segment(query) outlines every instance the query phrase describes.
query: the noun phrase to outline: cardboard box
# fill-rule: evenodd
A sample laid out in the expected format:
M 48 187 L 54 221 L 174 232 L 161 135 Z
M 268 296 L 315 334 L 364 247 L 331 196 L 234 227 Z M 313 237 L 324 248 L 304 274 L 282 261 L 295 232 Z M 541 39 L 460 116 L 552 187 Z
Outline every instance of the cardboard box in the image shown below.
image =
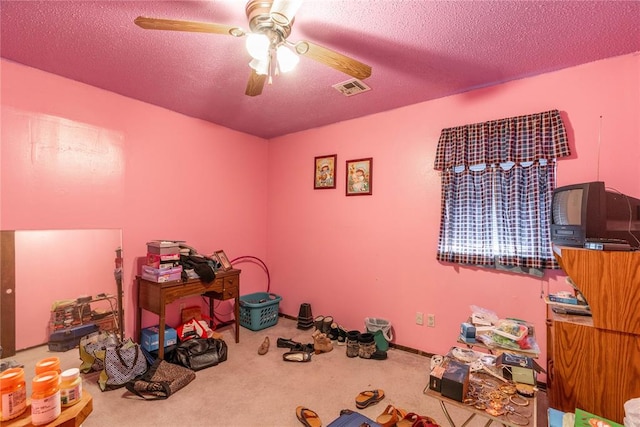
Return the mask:
M 434 367 L 430 374 L 429 384 L 429 388 L 434 391 L 441 392 L 442 377 L 446 368 L 442 365 L 438 366 Z
M 459 362 L 455 360 L 450 360 L 446 367 L 442 376 L 441 387 L 441 394 L 444 396 L 454 400 L 462 402 L 467 394 L 469 386 L 470 369 L 468 365 Z
M 174 273 L 166 275 L 157 276 L 143 272 L 141 275 L 142 278 L 146 280 L 151 281 L 158 283 L 164 283 L 172 281 L 177 281 L 181 280 L 181 273 Z
M 175 253 L 162 255 L 150 253 L 147 253 L 147 260 L 146 264 L 155 268 L 158 268 L 160 263 L 175 261 L 180 261 L 180 253 Z
M 152 275 L 158 276 L 171 274 L 178 273 L 182 273 L 182 265 L 175 266 L 162 268 L 156 268 L 152 266 L 146 265 L 142 265 L 142 273 L 146 273 Z
M 141 345 L 145 350 L 150 351 L 159 350 L 159 327 L 158 325 L 146 328 L 141 331 Z M 177 331 L 174 329 L 165 325 L 164 347 L 166 347 L 177 344 Z
M 181 265 L 175 267 L 162 269 L 155 268 L 145 264 L 142 268 L 141 277 L 147 280 L 159 283 L 164 283 L 166 282 L 179 280 L 181 279 L 182 267 Z
M 533 385 L 537 385 L 537 372 L 545 372 L 532 358 L 520 355 L 506 353 L 502 353 L 496 360 L 496 366 L 503 369 L 502 370 L 503 377 L 518 383 Z
M 148 253 L 160 255 L 174 254 L 177 253 L 179 254 L 180 250 L 179 243 L 174 241 L 151 241 L 147 243 Z

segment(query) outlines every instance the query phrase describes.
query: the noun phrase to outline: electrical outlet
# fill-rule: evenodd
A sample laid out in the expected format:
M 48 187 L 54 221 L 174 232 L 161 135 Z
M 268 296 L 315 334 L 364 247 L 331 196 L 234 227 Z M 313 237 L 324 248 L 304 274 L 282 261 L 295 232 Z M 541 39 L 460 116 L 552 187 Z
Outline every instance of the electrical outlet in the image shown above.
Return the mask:
M 430 327 L 435 327 L 435 315 L 433 314 L 428 314 L 427 317 L 427 326 Z
M 418 325 L 423 325 L 423 321 L 424 321 L 423 317 L 423 313 L 421 312 L 416 312 L 416 316 L 415 317 L 417 326 Z

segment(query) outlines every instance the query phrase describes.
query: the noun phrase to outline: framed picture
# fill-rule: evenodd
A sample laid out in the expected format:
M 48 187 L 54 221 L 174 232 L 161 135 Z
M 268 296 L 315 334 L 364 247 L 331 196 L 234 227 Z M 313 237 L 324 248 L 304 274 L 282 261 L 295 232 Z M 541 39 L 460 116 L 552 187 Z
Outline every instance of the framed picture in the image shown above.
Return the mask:
M 372 195 L 372 170 L 373 158 L 364 158 L 362 159 L 348 160 L 346 163 L 346 196 L 367 195 Z
M 314 157 L 314 189 L 336 189 L 336 169 L 335 169 L 337 158 L 337 154 L 329 155 Z
M 229 270 L 233 267 L 232 266 L 229 260 L 223 250 L 217 250 L 219 251 L 215 251 L 213 255 L 218 259 L 222 267 L 222 270 L 225 271 Z

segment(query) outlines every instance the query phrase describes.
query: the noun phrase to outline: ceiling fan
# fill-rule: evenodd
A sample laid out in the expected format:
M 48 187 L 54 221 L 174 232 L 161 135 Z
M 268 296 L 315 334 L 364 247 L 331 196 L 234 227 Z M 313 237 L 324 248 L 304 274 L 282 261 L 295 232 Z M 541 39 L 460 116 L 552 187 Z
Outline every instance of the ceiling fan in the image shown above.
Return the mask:
M 250 64 L 251 72 L 245 94 L 251 96 L 260 95 L 267 80 L 271 83 L 272 76 L 288 71 L 296 66 L 300 56 L 305 56 L 358 79 L 365 79 L 371 75 L 371 67 L 352 58 L 327 48 L 305 40 L 294 43 L 287 40 L 294 22 L 295 15 L 303 0 L 249 0 L 245 9 L 250 29 L 249 33 L 239 27 L 223 24 L 141 17 L 135 19 L 135 24 L 144 29 L 198 32 L 230 35 L 236 37 L 247 37 L 246 47 L 252 57 Z

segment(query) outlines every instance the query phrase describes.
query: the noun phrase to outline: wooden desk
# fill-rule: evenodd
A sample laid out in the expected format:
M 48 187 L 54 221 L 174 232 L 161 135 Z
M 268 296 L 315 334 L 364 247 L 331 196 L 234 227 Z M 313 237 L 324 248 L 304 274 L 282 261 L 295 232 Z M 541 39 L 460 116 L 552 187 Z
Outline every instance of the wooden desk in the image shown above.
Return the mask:
M 163 360 L 164 354 L 164 326 L 166 317 L 165 313 L 166 305 L 180 298 L 202 295 L 209 298 L 209 310 L 210 318 L 214 317 L 213 299 L 224 300 L 235 299 L 234 313 L 235 317 L 235 342 L 239 343 L 239 276 L 241 271 L 237 269 L 233 269 L 226 271 L 216 271 L 216 279 L 210 283 L 203 282 L 199 279 L 191 279 L 186 282 L 178 281 L 159 283 L 149 281 L 137 276 L 138 292 L 138 304 L 135 333 L 138 340 L 140 341 L 142 309 L 146 310 L 159 315 L 159 344 L 158 357 Z
M 81 401 L 69 407 L 63 407 L 60 416 L 50 423 L 47 424 L 43 427 L 52 427 L 56 426 L 63 427 L 80 427 L 93 409 L 93 400 L 91 394 L 83 390 Z M 2 422 L 2 426 L 11 427 L 21 427 L 32 426 L 31 419 L 31 406 L 29 401 L 26 411 L 19 417 L 12 420 Z
M 485 417 L 489 419 L 485 425 L 488 426 L 495 422 L 504 426 L 515 427 L 523 425 L 524 421 L 519 416 L 517 419 L 518 424 L 510 421 L 506 415 L 493 416 L 485 411 L 441 395 L 441 393 L 430 389 L 428 383 L 423 392 L 426 395 L 436 399 L 439 401 L 441 408 L 451 427 L 456 427 L 447 409 L 446 405 L 453 406 L 466 411 L 470 414 L 466 421 L 461 426 L 465 426 L 476 416 Z M 537 427 L 537 398 L 535 396 L 531 398 L 525 398 L 529 402 L 527 406 L 510 405 L 520 413 L 526 416 L 528 422 L 527 427 Z

